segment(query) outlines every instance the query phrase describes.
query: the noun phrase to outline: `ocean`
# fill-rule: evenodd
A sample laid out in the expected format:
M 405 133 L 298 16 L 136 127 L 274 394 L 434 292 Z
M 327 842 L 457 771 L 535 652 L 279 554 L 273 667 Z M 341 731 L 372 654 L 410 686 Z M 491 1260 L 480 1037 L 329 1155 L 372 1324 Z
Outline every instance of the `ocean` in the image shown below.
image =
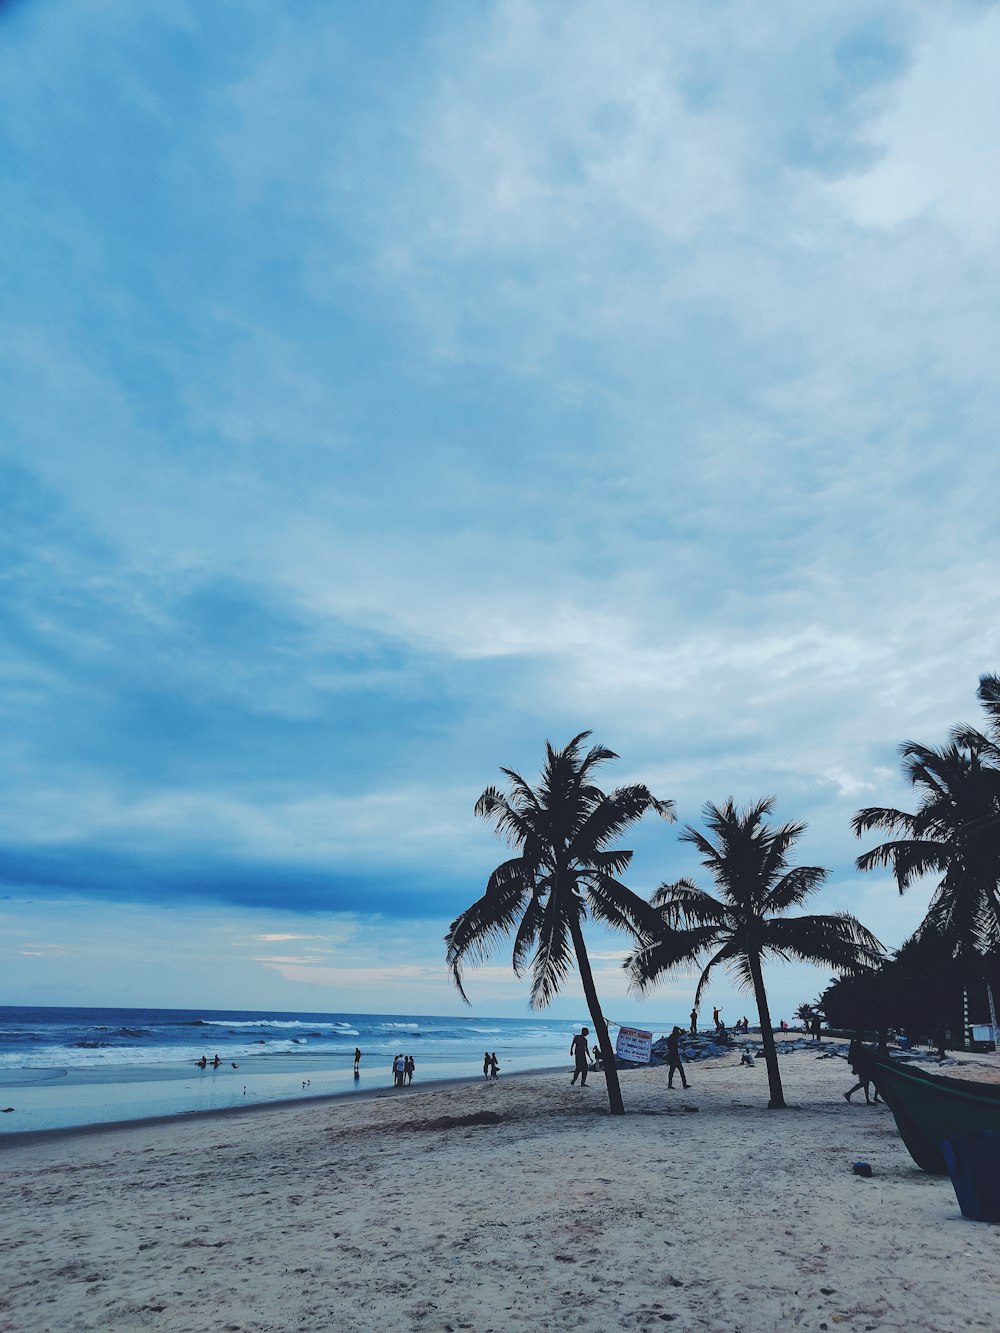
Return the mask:
M 263 1011 L 0 1007 L 0 1137 L 18 1132 L 64 1128 L 307 1097 L 368 1091 L 392 1087 L 391 1064 L 396 1054 L 411 1054 L 415 1061 L 414 1087 L 430 1079 L 482 1076 L 483 1052 L 496 1052 L 502 1074 L 567 1064 L 570 1038 L 588 1020 L 520 1019 Z M 352 1076 L 355 1046 L 363 1050 L 359 1078 Z

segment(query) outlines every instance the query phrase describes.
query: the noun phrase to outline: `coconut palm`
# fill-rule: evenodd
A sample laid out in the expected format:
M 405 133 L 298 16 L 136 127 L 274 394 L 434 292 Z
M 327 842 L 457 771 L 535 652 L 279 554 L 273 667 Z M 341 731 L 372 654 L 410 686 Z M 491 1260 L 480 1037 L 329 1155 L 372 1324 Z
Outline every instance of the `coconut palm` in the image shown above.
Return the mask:
M 858 811 L 852 824 L 857 837 L 875 828 L 898 836 L 864 853 L 856 862 L 861 871 L 891 866 L 901 895 L 927 873 L 940 876 L 926 916 L 917 933 L 932 932 L 950 945 L 952 956 L 974 962 L 1000 945 L 1000 774 L 996 744 L 972 728 L 958 728 L 947 746 L 933 747 L 910 741 L 900 747 L 905 775 L 921 797 L 915 813 L 889 808 L 870 807 Z
M 611 846 L 624 829 L 650 809 L 672 820 L 672 802 L 656 800 L 644 785 L 623 786 L 607 794 L 593 784 L 594 769 L 617 755 L 600 745 L 583 754 L 582 745 L 591 733 L 584 730 L 559 751 L 546 741 L 546 760 L 540 784 L 533 788 L 513 769 L 501 768 L 510 785 L 507 794 L 492 785 L 481 794 L 474 813 L 490 822 L 498 834 L 520 851 L 491 872 L 484 895 L 456 918 L 446 936 L 447 961 L 460 994 L 468 1002 L 463 984 L 462 965 L 485 961 L 499 943 L 513 932 L 513 969 L 519 977 L 530 961 L 532 1007 L 545 1007 L 558 992 L 575 958 L 602 1057 L 612 1115 L 624 1112 L 614 1053 L 598 997 L 582 928 L 587 915 L 633 935 L 649 924 L 650 906 L 618 880 L 631 861 L 632 852 Z
M 769 1085 L 769 1109 L 785 1106 L 762 967 L 765 958 L 797 959 L 852 972 L 875 966 L 882 958 L 882 945 L 854 917 L 846 913 L 784 917 L 785 913 L 801 904 L 825 880 L 826 870 L 816 866 L 788 867 L 789 851 L 806 826 L 798 822 L 771 828 L 765 821 L 774 801 L 766 797 L 741 812 L 730 799 L 721 809 L 710 802 L 702 814 L 711 837 L 688 825 L 679 836 L 702 852 L 702 864 L 710 870 L 720 894 L 716 898 L 687 879 L 661 886 L 651 901 L 659 914 L 660 926 L 626 962 L 634 987 L 643 993 L 660 977 L 695 963 L 702 966 L 694 1001 L 696 1008 L 715 968 L 722 964 L 742 988 L 753 992 L 757 1005 Z

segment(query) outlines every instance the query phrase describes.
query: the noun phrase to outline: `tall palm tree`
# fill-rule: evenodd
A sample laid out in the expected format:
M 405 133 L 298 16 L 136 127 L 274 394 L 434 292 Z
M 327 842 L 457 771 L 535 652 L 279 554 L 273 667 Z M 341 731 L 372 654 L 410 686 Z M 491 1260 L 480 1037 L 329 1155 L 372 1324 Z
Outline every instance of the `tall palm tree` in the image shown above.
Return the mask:
M 817 866 L 788 867 L 788 852 L 806 826 L 796 822 L 773 828 L 764 821 L 774 802 L 766 797 L 741 812 L 730 799 L 721 809 L 710 802 L 702 814 L 711 837 L 688 825 L 679 837 L 697 847 L 721 894 L 716 898 L 687 879 L 661 886 L 651 901 L 662 924 L 626 962 L 634 987 L 643 993 L 664 974 L 704 960 L 694 999 L 695 1008 L 716 966 L 724 965 L 742 987 L 753 992 L 757 1005 L 769 1085 L 769 1109 L 785 1106 L 762 967 L 766 957 L 795 958 L 853 973 L 878 964 L 883 952 L 879 941 L 850 914 L 811 915 L 788 918 L 783 914 L 800 905 L 824 881 L 827 871 Z
M 672 820 L 673 802 L 656 800 L 644 785 L 625 786 L 606 794 L 592 783 L 594 769 L 617 755 L 600 745 L 583 754 L 582 745 L 591 732 L 584 730 L 559 751 L 546 741 L 546 760 L 540 784 L 534 789 L 513 769 L 501 768 L 509 783 L 508 794 L 491 785 L 480 796 L 474 812 L 491 823 L 498 834 L 520 851 L 491 872 L 484 895 L 456 918 L 446 935 L 447 961 L 460 994 L 468 1002 L 462 979 L 463 963 L 484 961 L 500 941 L 514 932 L 513 967 L 519 977 L 531 958 L 531 1006 L 542 1008 L 556 995 L 575 958 L 602 1056 L 612 1115 L 624 1112 L 615 1058 L 596 990 L 582 927 L 587 915 L 634 935 L 648 922 L 650 906 L 617 879 L 629 865 L 633 852 L 611 847 L 622 831 L 650 809 Z
M 972 728 L 957 728 L 950 743 L 940 748 L 909 741 L 900 746 L 905 776 L 921 796 L 915 813 L 889 808 L 870 807 L 859 811 L 852 822 L 857 837 L 875 828 L 898 836 L 864 853 L 856 862 L 861 871 L 891 866 L 901 895 L 927 873 L 941 875 L 927 913 L 917 933 L 933 932 L 949 945 L 953 956 L 973 964 L 1000 945 L 1000 774 L 997 745 Z

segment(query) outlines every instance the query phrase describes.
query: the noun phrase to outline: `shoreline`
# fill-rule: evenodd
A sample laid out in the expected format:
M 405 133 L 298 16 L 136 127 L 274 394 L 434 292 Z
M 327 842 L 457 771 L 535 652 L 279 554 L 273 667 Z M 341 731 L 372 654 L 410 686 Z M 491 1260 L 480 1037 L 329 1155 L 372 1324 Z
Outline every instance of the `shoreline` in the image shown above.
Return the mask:
M 120 1131 L 222 1120 L 296 1108 L 319 1107 L 340 1102 L 363 1103 L 385 1098 L 398 1099 L 417 1092 L 435 1092 L 465 1085 L 476 1085 L 488 1082 L 481 1074 L 427 1079 L 400 1089 L 391 1085 L 338 1092 L 304 1093 L 299 1096 L 220 1107 L 182 1111 L 161 1115 L 28 1130 L 0 1130 L 0 1155 L 7 1148 Z M 548 1066 L 540 1068 L 520 1070 L 501 1075 L 496 1082 L 572 1072 L 570 1066 Z

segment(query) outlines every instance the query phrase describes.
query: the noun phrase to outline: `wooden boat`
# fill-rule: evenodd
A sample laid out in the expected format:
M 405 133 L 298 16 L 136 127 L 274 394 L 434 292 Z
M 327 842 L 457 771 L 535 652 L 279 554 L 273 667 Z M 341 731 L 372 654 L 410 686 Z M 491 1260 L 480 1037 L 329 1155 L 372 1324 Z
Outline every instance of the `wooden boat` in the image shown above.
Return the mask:
M 948 1171 L 940 1145 L 942 1140 L 964 1133 L 987 1130 L 1000 1134 L 1000 1086 L 932 1074 L 908 1062 L 872 1054 L 873 1077 L 880 1095 L 893 1112 L 899 1133 L 916 1164 L 929 1173 L 948 1175 Z

